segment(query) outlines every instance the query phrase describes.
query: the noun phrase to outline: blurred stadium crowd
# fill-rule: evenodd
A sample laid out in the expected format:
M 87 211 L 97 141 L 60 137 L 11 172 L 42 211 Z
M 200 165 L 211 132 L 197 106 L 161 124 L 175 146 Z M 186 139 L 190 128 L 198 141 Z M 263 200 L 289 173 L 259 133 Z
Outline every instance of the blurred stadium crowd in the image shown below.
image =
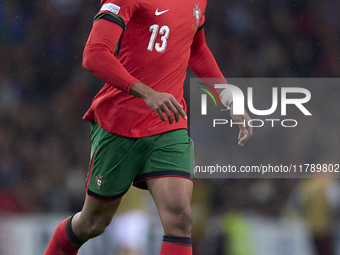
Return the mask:
M 81 119 L 90 104 L 93 97 L 103 84 L 81 67 L 82 53 L 94 16 L 99 8 L 99 1 L 34 0 L 0 1 L 0 208 L 0 212 L 15 213 L 60 212 L 72 212 L 80 210 L 84 199 L 84 188 L 90 150 L 89 125 Z M 254 0 L 250 1 L 224 0 L 208 1 L 205 29 L 208 44 L 226 77 L 336 77 L 340 75 L 340 30 L 340 2 L 335 0 L 314 1 L 310 0 Z M 196 196 L 193 202 L 202 214 L 202 219 L 221 214 L 226 211 L 234 212 L 249 211 L 270 217 L 281 217 L 292 193 L 299 189 L 313 193 L 304 180 L 281 179 L 277 180 L 263 180 L 235 179 L 231 180 L 198 180 Z M 328 209 L 323 214 L 328 220 L 316 232 L 331 228 L 338 215 L 324 195 L 316 203 Z M 197 244 L 205 234 L 205 220 L 199 220 L 194 228 Z M 315 149 L 311 153 L 316 155 L 318 146 L 325 148 L 329 140 L 319 140 L 308 143 Z M 329 186 L 323 184 L 316 189 L 318 194 Z M 296 137 L 287 137 L 287 141 L 296 142 Z M 327 132 L 338 133 L 333 127 Z M 257 154 L 247 156 L 256 160 Z

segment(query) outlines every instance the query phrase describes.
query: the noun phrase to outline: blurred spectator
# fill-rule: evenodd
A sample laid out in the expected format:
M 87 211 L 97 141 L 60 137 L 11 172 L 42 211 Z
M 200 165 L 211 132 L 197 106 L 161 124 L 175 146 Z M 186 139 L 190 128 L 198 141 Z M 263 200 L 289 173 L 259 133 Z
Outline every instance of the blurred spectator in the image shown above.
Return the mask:
M 291 195 L 288 205 L 290 209 L 295 209 L 306 221 L 309 226 L 315 249 L 318 255 L 331 255 L 335 254 L 336 227 L 334 225 L 336 213 L 334 212 L 339 208 L 340 189 L 339 184 L 334 179 L 326 178 L 324 174 L 316 173 L 313 179 L 306 179 L 300 182 L 295 191 Z M 318 174 L 320 175 L 318 179 Z

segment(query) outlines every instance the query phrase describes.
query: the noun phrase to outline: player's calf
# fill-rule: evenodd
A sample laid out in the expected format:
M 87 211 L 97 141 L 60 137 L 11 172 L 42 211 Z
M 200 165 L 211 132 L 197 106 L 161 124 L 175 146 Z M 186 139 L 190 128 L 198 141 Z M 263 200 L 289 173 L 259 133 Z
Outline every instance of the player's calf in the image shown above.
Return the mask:
M 105 202 L 107 201 L 101 201 L 93 198 L 86 194 L 85 204 L 81 212 L 75 215 L 72 221 L 72 228 L 77 237 L 82 241 L 86 241 L 99 235 L 103 233 L 112 220 L 113 216 L 117 210 L 121 199 Z
M 118 208 L 121 199 L 108 202 L 99 201 L 86 195 L 85 203 L 82 211 L 60 223 L 55 232 L 45 252 L 45 255 L 73 255 L 77 254 L 78 250 L 84 242 L 103 233 L 111 221 L 113 216 Z

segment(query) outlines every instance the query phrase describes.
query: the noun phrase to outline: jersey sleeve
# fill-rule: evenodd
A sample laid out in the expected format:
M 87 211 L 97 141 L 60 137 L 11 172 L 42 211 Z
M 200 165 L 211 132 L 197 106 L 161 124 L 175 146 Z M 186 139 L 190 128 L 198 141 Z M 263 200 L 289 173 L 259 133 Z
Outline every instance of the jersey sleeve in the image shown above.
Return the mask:
M 123 29 L 125 32 L 126 26 L 136 12 L 139 8 L 139 5 L 140 1 L 128 0 L 102 0 L 101 2 L 101 6 L 100 10 L 96 16 L 95 15 L 94 22 L 95 22 L 99 19 L 103 18 L 119 24 Z
M 83 67 L 103 81 L 121 90 L 126 93 L 129 93 L 130 87 L 135 83 L 139 81 L 136 78 L 132 77 L 114 55 L 116 46 L 119 38 L 122 32 L 122 28 L 114 23 L 101 19 L 93 25 L 89 38 L 84 50 L 83 59 Z
M 224 76 L 220 70 L 213 55 L 212 54 L 206 43 L 204 29 L 200 30 L 202 31 L 196 33 L 193 42 L 191 46 L 191 53 L 189 61 L 189 65 L 190 69 L 194 72 L 197 77 L 201 79 L 203 83 L 207 86 L 220 98 L 217 92 L 214 87 L 215 84 L 223 84 L 227 82 Z

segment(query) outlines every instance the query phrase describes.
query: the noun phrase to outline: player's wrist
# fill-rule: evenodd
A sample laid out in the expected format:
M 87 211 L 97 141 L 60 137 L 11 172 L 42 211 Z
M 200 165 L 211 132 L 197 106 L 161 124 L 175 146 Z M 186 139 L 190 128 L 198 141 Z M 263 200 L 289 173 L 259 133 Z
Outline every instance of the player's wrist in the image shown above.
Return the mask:
M 221 91 L 220 96 L 221 102 L 224 104 L 222 105 L 226 106 L 229 110 L 232 105 L 233 100 L 233 96 L 230 90 L 226 88 L 225 89 Z
M 139 81 L 137 82 L 131 86 L 130 91 L 129 89 L 129 94 L 144 99 L 144 100 L 154 92 L 154 90 L 149 87 L 141 82 Z

